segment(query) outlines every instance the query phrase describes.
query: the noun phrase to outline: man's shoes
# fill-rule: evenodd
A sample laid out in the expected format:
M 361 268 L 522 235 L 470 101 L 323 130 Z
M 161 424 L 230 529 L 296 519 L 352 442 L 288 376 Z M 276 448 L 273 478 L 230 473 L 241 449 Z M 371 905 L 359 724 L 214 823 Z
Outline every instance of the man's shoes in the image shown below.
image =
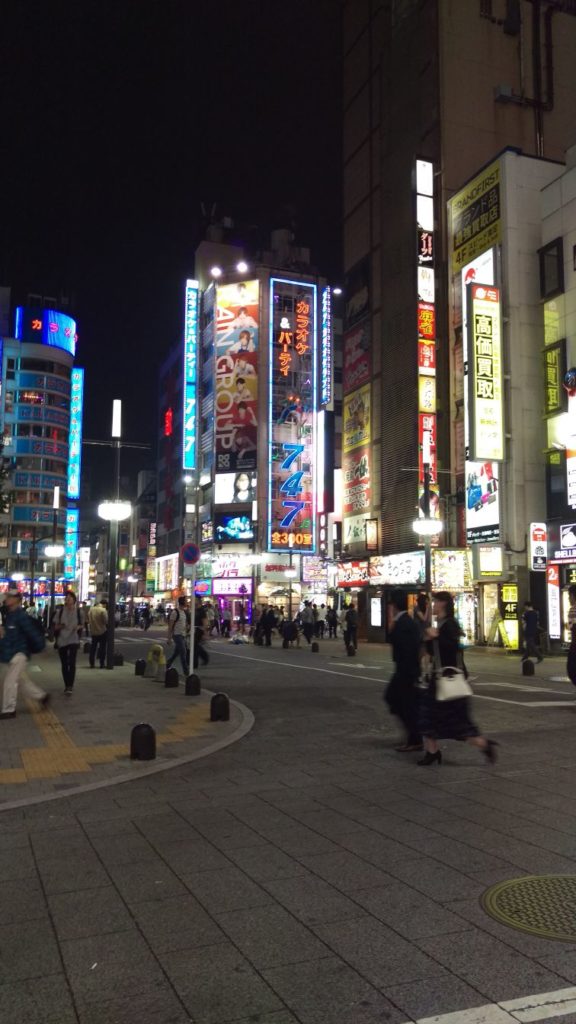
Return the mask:
M 39 706 L 42 710 L 48 710 L 51 700 L 51 694 L 47 693 L 41 698 L 40 698 L 38 702 Z
M 12 719 L 16 717 L 16 711 L 8 711 L 6 712 L 1 712 L 0 715 L 0 719 L 4 720 L 5 719 Z

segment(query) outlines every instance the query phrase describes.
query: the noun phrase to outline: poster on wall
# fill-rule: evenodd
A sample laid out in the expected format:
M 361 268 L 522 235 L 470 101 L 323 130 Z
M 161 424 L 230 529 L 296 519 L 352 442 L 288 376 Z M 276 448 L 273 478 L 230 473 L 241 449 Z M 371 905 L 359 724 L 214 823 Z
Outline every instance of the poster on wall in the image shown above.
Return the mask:
M 347 394 L 369 382 L 371 373 L 370 366 L 370 320 L 366 318 L 344 333 L 343 342 L 343 364 L 342 379 L 343 393 Z
M 316 454 L 317 410 L 317 330 L 318 318 L 316 285 L 271 277 L 270 284 L 270 330 L 269 455 L 268 550 L 290 550 L 312 554 L 316 551 L 317 477 Z
M 217 471 L 232 471 L 249 470 L 256 467 L 257 451 L 258 346 L 259 342 L 259 281 L 244 281 L 217 287 L 216 343 L 215 348 L 215 446 Z
M 487 462 L 468 462 L 466 464 L 466 483 L 465 498 L 467 543 L 491 542 L 500 540 L 499 463 Z
M 343 434 L 342 438 L 343 452 L 346 453 L 361 445 L 369 444 L 371 439 L 371 386 L 368 384 L 345 397 L 343 403 Z
M 364 446 L 347 453 L 343 458 L 342 474 L 343 478 L 343 501 L 342 510 L 344 515 L 352 515 L 369 510 L 371 501 L 370 465 L 371 451 L 370 446 Z

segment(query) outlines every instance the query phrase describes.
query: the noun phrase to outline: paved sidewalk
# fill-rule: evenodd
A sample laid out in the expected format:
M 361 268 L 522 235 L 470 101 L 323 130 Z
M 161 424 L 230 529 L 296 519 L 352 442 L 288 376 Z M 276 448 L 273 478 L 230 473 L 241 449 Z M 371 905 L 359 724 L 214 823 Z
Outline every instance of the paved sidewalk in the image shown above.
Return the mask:
M 14 801 L 43 799 L 88 786 L 111 784 L 135 778 L 184 758 L 197 757 L 242 735 L 253 719 L 246 710 L 232 703 L 230 722 L 211 723 L 209 719 L 210 690 L 194 698 L 185 696 L 183 687 L 166 689 L 162 683 L 135 676 L 133 664 L 126 664 L 111 671 L 89 668 L 86 656 L 79 652 L 77 676 L 73 696 L 64 697 L 58 653 L 50 649 L 31 661 L 30 676 L 53 696 L 49 710 L 41 711 L 36 702 L 20 698 L 16 719 L 0 721 L 0 810 Z M 139 721 L 151 724 L 157 733 L 157 759 L 152 762 L 133 762 L 129 756 L 130 732 Z
M 476 710 L 484 729 L 501 742 L 501 761 L 494 770 L 463 744 L 447 744 L 442 768 L 418 769 L 413 756 L 395 754 L 396 730 L 381 702 L 382 674 L 355 676 L 310 652 L 212 648 L 211 683 L 249 705 L 257 717 L 254 729 L 241 741 L 201 761 L 133 783 L 0 815 L 0 1021 L 12 1024 L 402 1024 L 451 1013 L 444 1024 L 518 1024 L 575 1021 L 576 945 L 513 931 L 486 916 L 478 900 L 487 887 L 506 878 L 545 873 L 576 874 L 576 802 L 573 760 L 575 707 L 541 708 L 482 700 Z M 472 652 L 469 659 L 473 672 L 489 670 Z M 508 670 L 518 680 L 517 663 Z

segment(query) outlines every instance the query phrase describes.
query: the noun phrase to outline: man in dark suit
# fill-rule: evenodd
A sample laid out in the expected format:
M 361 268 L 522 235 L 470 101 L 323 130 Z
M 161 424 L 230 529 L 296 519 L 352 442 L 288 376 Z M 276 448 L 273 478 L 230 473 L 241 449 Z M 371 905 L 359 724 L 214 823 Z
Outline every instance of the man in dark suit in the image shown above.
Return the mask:
M 392 654 L 396 668 L 385 692 L 385 699 L 392 713 L 402 721 L 407 733 L 406 742 L 395 749 L 401 752 L 422 750 L 422 738 L 418 731 L 417 687 L 420 671 L 420 631 L 417 624 L 407 610 L 407 593 L 397 590 L 391 594 L 391 604 L 394 618 L 391 634 Z

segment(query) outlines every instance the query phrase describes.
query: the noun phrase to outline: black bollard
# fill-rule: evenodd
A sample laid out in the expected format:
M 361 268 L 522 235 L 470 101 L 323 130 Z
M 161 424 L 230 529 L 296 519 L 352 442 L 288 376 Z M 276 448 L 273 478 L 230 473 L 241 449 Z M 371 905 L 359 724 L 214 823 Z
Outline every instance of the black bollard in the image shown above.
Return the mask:
M 210 721 L 228 721 L 230 717 L 230 704 L 228 696 L 223 693 L 217 693 L 212 698 L 210 704 Z
M 526 659 L 522 661 L 522 672 L 523 676 L 534 676 L 535 673 L 534 664 L 530 659 Z
M 314 653 L 318 653 L 319 651 L 319 645 L 318 643 L 314 641 L 311 645 L 311 652 Z
M 165 677 L 165 688 L 177 688 L 179 684 L 179 677 L 178 672 L 175 668 L 171 667 L 166 670 Z
M 149 724 L 143 723 L 134 726 L 131 732 L 130 751 L 130 759 L 145 761 L 155 759 L 156 755 L 156 734 L 154 729 Z
M 201 682 L 199 677 L 195 674 L 191 674 L 186 678 L 185 687 L 185 696 L 198 696 L 201 692 Z
M 83 646 L 83 653 L 86 654 L 90 654 L 91 648 L 91 642 L 87 641 L 86 641 Z
M 146 665 L 146 661 L 143 659 L 137 659 L 135 663 L 135 676 L 143 676 L 145 671 Z
M 347 648 L 347 654 L 350 658 L 351 657 L 355 656 L 356 652 L 354 646 L 350 643 Z

